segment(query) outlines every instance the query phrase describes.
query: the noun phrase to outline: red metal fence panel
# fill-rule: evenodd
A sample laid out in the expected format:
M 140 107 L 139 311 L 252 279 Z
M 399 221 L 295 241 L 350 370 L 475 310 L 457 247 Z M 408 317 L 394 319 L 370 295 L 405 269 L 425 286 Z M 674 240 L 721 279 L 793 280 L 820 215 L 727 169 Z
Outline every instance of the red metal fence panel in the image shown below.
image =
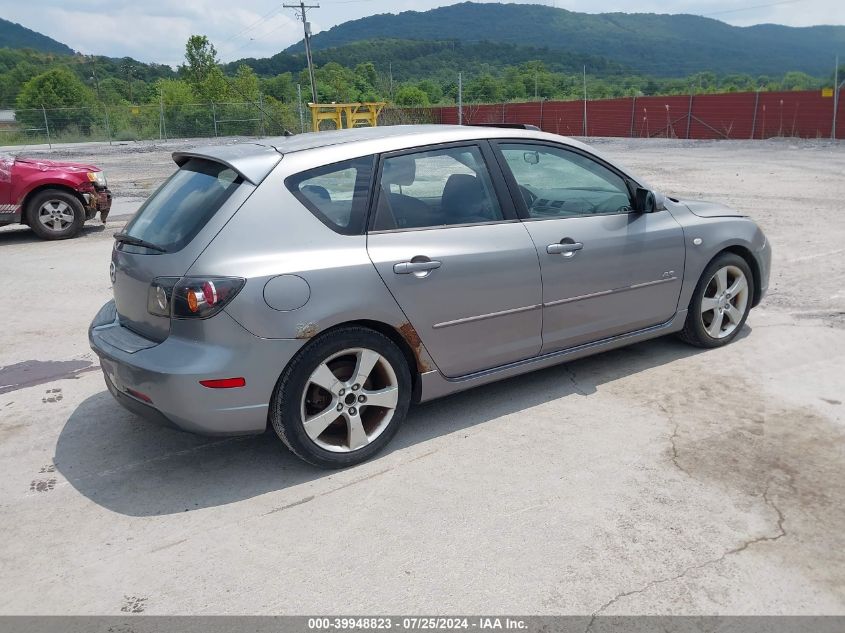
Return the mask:
M 830 138 L 832 130 L 834 99 L 817 91 L 799 91 L 638 97 L 587 101 L 585 112 L 584 101 L 542 101 L 496 104 L 468 104 L 463 107 L 463 124 L 503 122 L 533 124 L 546 131 L 569 136 L 653 137 L 704 139 L 757 139 L 779 137 Z M 457 108 L 453 106 L 425 109 L 427 119 L 432 122 L 454 124 L 458 122 Z M 836 138 L 845 139 L 845 106 L 840 99 Z

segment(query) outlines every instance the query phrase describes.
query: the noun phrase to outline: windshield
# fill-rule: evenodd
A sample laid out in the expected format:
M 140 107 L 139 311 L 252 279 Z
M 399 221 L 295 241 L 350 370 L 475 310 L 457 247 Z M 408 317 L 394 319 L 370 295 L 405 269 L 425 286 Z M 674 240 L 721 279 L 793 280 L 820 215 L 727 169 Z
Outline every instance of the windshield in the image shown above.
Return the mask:
M 202 159 L 191 159 L 176 172 L 145 202 L 125 229 L 124 234 L 155 245 L 169 252 L 178 251 L 192 240 L 241 184 L 242 180 L 235 171 L 222 164 Z

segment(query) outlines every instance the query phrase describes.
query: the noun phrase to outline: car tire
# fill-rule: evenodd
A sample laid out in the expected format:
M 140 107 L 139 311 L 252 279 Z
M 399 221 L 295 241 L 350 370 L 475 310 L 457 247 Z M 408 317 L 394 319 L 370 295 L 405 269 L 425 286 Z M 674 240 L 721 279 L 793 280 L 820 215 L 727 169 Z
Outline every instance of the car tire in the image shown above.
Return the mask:
M 270 406 L 270 420 L 277 435 L 294 454 L 312 465 L 329 469 L 345 468 L 365 461 L 380 451 L 393 437 L 406 416 L 410 405 L 412 381 L 410 371 L 404 355 L 394 342 L 382 334 L 364 327 L 350 326 L 331 330 L 311 340 L 286 367 L 278 380 Z
M 57 189 L 46 189 L 35 194 L 29 201 L 27 207 L 27 217 L 29 225 L 38 237 L 47 240 L 55 240 L 71 238 L 79 233 L 85 221 L 85 210 L 80 200 L 71 193 Z
M 753 302 L 754 290 L 754 279 L 748 263 L 741 257 L 733 253 L 725 252 L 713 259 L 703 272 L 693 294 L 683 330 L 678 334 L 681 339 L 692 345 L 704 348 L 714 348 L 726 345 L 733 341 L 738 335 L 746 321 Z

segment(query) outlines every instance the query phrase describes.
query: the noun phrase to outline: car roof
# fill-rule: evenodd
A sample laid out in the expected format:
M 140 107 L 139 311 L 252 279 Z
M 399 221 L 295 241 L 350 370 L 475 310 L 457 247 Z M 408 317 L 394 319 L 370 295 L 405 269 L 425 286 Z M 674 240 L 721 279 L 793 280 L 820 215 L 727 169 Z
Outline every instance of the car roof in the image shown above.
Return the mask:
M 498 138 L 507 139 L 545 140 L 564 144 L 587 151 L 610 162 L 594 149 L 574 139 L 536 130 L 487 126 L 424 124 L 369 127 L 306 133 L 275 137 L 225 145 L 198 147 L 188 151 L 174 152 L 173 157 L 176 163 L 181 166 L 191 158 L 206 158 L 226 164 L 252 183 L 257 185 L 268 175 L 284 155 L 340 145 L 360 145 L 362 155 L 408 149 L 420 146 L 459 141 Z

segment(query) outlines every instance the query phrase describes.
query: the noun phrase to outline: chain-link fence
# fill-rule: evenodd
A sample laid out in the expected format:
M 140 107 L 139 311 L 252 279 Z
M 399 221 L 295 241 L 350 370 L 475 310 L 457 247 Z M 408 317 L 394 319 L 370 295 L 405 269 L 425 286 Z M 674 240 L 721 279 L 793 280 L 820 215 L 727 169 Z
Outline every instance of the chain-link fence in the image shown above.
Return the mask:
M 157 104 L 109 106 L 102 105 L 88 108 L 28 109 L 6 110 L 15 114 L 0 124 L 0 145 L 23 145 L 94 141 L 127 141 L 181 138 L 197 138 L 223 136 L 264 136 L 281 135 L 287 131 L 296 132 L 310 128 L 310 116 L 305 107 L 301 119 L 296 104 L 283 104 L 276 101 L 266 102 L 262 99 L 257 102 L 188 104 L 173 105 Z
M 423 123 L 523 123 L 535 125 L 546 131 L 570 136 L 655 137 L 702 139 L 739 139 L 781 137 L 828 138 L 833 137 L 834 103 L 831 91 L 801 91 L 634 97 L 594 100 L 512 102 L 493 104 L 464 104 L 459 113 L 457 106 L 439 106 L 424 108 L 386 107 L 379 117 L 379 125 Z M 154 104 L 52 109 L 0 110 L 8 115 L 0 119 L 0 145 L 9 145 L 93 141 L 123 141 L 234 136 L 273 136 L 311 130 L 311 116 L 308 107 L 261 99 L 252 103 Z M 845 106 L 840 102 L 834 138 L 845 138 Z M 322 129 L 332 129 L 333 124 L 324 121 Z

